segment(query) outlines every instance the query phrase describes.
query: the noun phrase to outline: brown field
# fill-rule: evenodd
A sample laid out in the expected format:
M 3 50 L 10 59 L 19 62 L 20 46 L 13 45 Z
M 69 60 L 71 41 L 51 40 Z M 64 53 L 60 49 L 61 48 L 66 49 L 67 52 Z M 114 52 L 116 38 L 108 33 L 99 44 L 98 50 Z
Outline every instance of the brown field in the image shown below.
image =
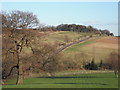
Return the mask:
M 114 49 L 118 49 L 118 37 L 104 37 L 102 38 L 101 38 L 95 41 L 97 43 L 93 43 L 86 46 L 90 47 L 103 48 Z
M 112 44 L 118 44 L 118 37 L 104 37 L 95 41 L 100 42 L 102 42 Z

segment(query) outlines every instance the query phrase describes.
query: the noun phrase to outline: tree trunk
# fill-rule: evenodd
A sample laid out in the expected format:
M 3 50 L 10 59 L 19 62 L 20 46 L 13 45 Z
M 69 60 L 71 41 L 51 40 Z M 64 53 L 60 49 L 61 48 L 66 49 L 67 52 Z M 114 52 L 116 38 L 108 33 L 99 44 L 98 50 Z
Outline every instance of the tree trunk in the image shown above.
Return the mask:
M 116 78 L 118 78 L 118 72 L 119 71 L 115 70 L 114 71 Z
M 16 85 L 24 83 L 23 82 L 23 71 L 22 66 L 22 62 L 19 62 L 19 66 L 18 70 L 17 77 Z

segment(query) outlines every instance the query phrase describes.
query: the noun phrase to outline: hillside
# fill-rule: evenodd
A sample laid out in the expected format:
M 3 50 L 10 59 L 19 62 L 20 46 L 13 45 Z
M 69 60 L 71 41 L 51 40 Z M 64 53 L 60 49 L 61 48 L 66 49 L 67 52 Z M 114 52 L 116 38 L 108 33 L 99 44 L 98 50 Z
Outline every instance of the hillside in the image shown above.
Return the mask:
M 79 33 L 70 31 L 51 31 L 51 33 L 49 33 L 46 37 L 42 38 L 45 42 L 53 42 L 57 43 L 55 42 L 60 43 L 65 43 L 65 44 L 76 41 L 86 36 L 91 36 L 89 35 L 97 36 L 100 34 L 86 33 L 82 33 L 84 32 Z
M 109 36 L 105 37 L 94 38 L 90 40 L 85 41 L 85 42 L 74 45 L 66 49 L 61 53 L 63 53 L 67 56 L 65 57 L 68 57 L 72 59 L 79 58 L 80 58 L 82 59 L 78 61 L 82 62 L 83 60 L 83 59 L 87 61 L 91 61 L 93 57 L 94 59 L 98 64 L 102 59 L 103 61 L 103 62 L 108 58 L 110 53 L 113 52 L 118 52 L 118 38 L 116 37 L 110 37 L 112 36 L 108 37 Z
M 44 38 L 45 42 L 50 42 L 55 43 L 59 45 L 59 48 L 64 47 L 62 46 L 68 45 L 68 44 L 79 40 L 82 39 L 87 36 L 91 36 L 92 35 L 91 39 L 87 40 L 77 44 L 71 46 L 66 48 L 66 49 L 61 52 L 63 58 L 63 62 L 66 62 L 67 61 L 71 67 L 76 65 L 76 68 L 80 66 L 82 67 L 81 65 L 85 62 L 90 62 L 94 57 L 94 59 L 96 63 L 100 63 L 101 59 L 104 63 L 108 57 L 109 58 L 110 53 L 113 52 L 118 52 L 118 37 L 108 36 L 102 35 L 104 36 L 99 36 L 99 34 L 87 33 L 80 32 L 82 33 L 80 33 L 68 31 L 56 31 L 58 32 L 53 32 Z
M 18 30 L 15 32 L 16 36 L 14 36 L 17 41 L 19 42 L 23 39 L 20 37 L 22 37 L 26 36 L 26 40 L 27 40 L 31 41 L 29 43 L 27 42 L 28 45 L 26 45 L 26 41 L 22 48 L 22 53 L 21 51 L 22 58 L 23 68 L 25 76 L 28 76 L 28 74 L 32 72 L 30 71 L 31 69 L 33 74 L 34 73 L 52 72 L 51 69 L 54 71 L 54 69 L 59 71 L 60 70 L 78 69 L 83 69 L 83 63 L 85 63 L 90 62 L 94 57 L 94 59 L 97 64 L 100 63 L 101 60 L 105 61 L 108 57 L 111 52 L 117 52 L 118 48 L 117 45 L 118 45 L 117 41 L 117 37 L 108 36 L 104 35 L 100 36 L 99 34 L 88 33 L 68 31 L 44 31 L 46 32 L 35 30 L 30 30 L 32 29 L 28 30 Z M 9 33 L 11 33 L 9 29 L 4 29 L 3 32 L 3 39 L 2 37 L 3 43 L 2 50 L 3 48 L 3 67 L 4 67 L 3 71 L 3 75 L 7 75 L 9 72 L 12 66 L 17 63 L 17 60 L 16 53 L 14 54 L 15 56 L 13 57 L 12 53 L 14 53 L 15 45 L 15 43 L 13 39 L 10 35 L 12 35 Z M 58 54 L 54 56 L 54 57 L 56 61 L 48 61 L 50 56 L 57 50 L 71 43 L 77 42 L 78 40 L 82 40 L 87 37 L 90 37 L 90 39 L 86 40 L 76 44 L 70 46 L 66 48 Z M 6 60 L 6 56 L 8 57 Z M 12 73 L 16 73 L 15 71 Z M 8 59 L 11 58 L 11 60 Z M 9 69 L 7 68 L 8 66 L 9 68 Z

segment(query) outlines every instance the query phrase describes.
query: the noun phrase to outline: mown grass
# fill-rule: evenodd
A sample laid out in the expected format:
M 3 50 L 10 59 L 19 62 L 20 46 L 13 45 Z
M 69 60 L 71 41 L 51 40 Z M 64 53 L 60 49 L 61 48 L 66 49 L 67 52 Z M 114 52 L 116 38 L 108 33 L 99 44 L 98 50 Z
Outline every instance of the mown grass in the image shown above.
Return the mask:
M 19 85 L 13 85 L 15 84 L 15 80 L 9 80 L 7 83 L 11 85 L 3 85 L 3 88 L 117 88 L 118 86 L 117 77 L 116 79 L 114 73 L 90 73 L 92 74 L 87 74 L 71 75 L 58 76 L 54 77 L 37 77 L 25 79 L 23 84 Z

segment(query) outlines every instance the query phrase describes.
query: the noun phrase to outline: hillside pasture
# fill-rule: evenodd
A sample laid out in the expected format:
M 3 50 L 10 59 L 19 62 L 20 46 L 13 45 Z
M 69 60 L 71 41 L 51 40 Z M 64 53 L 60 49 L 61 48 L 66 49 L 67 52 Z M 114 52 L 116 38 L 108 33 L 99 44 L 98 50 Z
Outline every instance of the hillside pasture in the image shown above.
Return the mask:
M 66 44 L 71 42 L 77 41 L 77 40 L 81 39 L 86 36 L 95 35 L 95 34 L 92 34 L 92 33 L 77 33 L 77 32 L 72 32 L 72 31 L 56 31 L 56 32 L 53 32 L 49 34 L 48 36 L 46 36 L 46 37 L 42 38 L 43 41 L 45 41 L 45 42 L 61 42 L 61 43 L 66 43 Z M 96 34 L 96 35 L 98 35 Z M 68 42 L 67 42 L 68 41 Z
M 78 54 L 79 58 L 78 56 L 79 61 L 81 61 L 82 63 L 83 59 L 84 57 L 84 60 L 89 61 L 93 60 L 91 59 L 94 58 L 95 62 L 98 63 L 102 60 L 103 60 L 103 63 L 107 57 L 108 58 L 110 53 L 113 52 L 118 52 L 118 38 L 116 37 L 100 37 L 95 39 L 91 39 L 77 44 L 65 49 L 62 53 L 64 53 L 65 57 L 68 57 L 75 60 L 76 58 L 76 54 Z

